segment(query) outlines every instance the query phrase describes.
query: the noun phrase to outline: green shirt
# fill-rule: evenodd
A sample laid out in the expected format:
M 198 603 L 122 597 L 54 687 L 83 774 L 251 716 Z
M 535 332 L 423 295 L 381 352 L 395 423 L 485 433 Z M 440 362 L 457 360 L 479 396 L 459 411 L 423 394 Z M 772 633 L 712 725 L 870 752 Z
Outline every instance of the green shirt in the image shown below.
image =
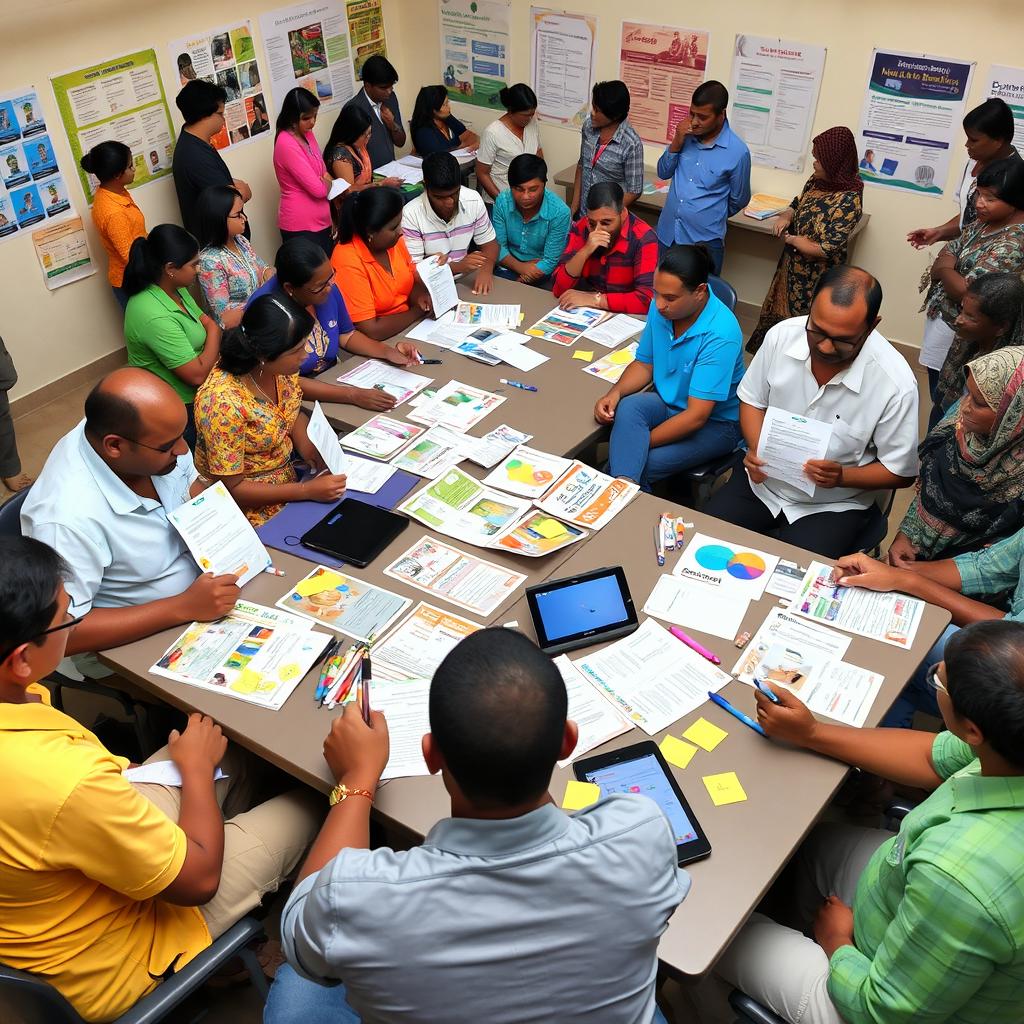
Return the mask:
M 947 731 L 935 738 L 931 762 L 944 782 L 903 820 L 899 833 L 877 849 L 858 883 L 854 904 L 855 946 L 843 946 L 832 955 L 828 992 L 846 1024 L 1020 1024 L 1024 1021 L 1024 777 L 984 777 L 972 749 Z
M 124 329 L 129 364 L 147 369 L 170 384 L 187 405 L 193 402 L 196 389 L 183 381 L 172 371 L 196 358 L 206 343 L 207 332 L 200 320 L 202 312 L 186 288 L 179 289 L 178 293 L 185 307 L 185 312 L 157 285 L 151 285 L 130 299 L 125 312 Z
M 956 556 L 953 560 L 961 578 L 961 592 L 966 595 L 996 594 L 1006 590 L 1012 590 L 1009 610 L 1005 618 L 1019 621 L 1024 620 L 1024 542 L 1024 528 L 987 548 L 974 552 Z

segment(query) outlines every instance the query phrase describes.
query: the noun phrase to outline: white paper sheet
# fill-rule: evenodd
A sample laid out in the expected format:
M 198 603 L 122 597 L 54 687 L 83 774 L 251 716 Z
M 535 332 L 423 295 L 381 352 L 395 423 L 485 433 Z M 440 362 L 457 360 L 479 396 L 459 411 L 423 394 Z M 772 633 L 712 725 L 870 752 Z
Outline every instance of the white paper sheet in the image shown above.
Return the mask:
M 484 343 L 483 348 L 504 362 L 524 372 L 530 371 L 548 361 L 549 357 L 530 349 L 525 343 L 529 340 L 525 335 L 514 333 L 504 333 Z
M 347 461 L 335 431 L 330 425 L 318 401 L 315 401 L 307 426 L 307 436 L 322 458 L 330 473 L 338 475 L 347 473 Z
M 406 679 L 432 675 L 446 656 L 463 639 L 484 626 L 457 614 L 439 609 L 425 602 L 420 602 L 407 618 L 397 625 L 382 643 L 374 645 L 372 662 L 374 678 Z
M 607 348 L 612 348 L 640 333 L 645 328 L 645 322 L 625 314 L 617 314 L 611 318 L 585 331 L 582 336 Z
M 432 383 L 433 379 L 413 373 L 380 360 L 373 359 L 362 363 L 338 377 L 338 381 L 355 387 L 380 389 L 396 398 L 396 405 L 400 405 Z
M 516 447 L 532 440 L 533 435 L 516 430 L 506 424 L 501 424 L 479 439 L 466 436 L 469 443 L 466 448 L 466 457 L 479 466 L 490 469 L 507 456 Z
M 731 640 L 736 637 L 749 606 L 749 600 L 741 595 L 719 592 L 705 585 L 664 573 L 658 580 L 643 609 L 645 613 L 679 626 Z
M 563 767 L 611 739 L 632 730 L 633 725 L 623 717 L 604 693 L 579 671 L 565 654 L 554 659 L 566 687 L 568 702 L 567 717 L 576 722 L 579 732 L 577 744 L 571 755 L 557 764 Z
M 182 787 L 182 780 L 179 768 L 173 760 L 166 760 L 139 765 L 123 771 L 123 777 L 133 783 L 149 783 L 178 788 Z M 227 778 L 227 774 L 218 766 L 214 772 L 214 781 Z
M 394 160 L 374 168 L 374 174 L 379 176 L 400 178 L 406 184 L 420 184 L 423 180 L 422 166 L 416 167 L 402 161 Z
M 385 780 L 404 777 L 425 776 L 429 774 L 422 753 L 422 738 L 429 730 L 429 701 L 430 679 L 418 678 L 398 681 L 372 680 L 370 686 L 370 709 L 382 712 L 387 720 L 389 740 L 389 760 L 380 779 Z
M 571 465 L 570 460 L 521 445 L 484 478 L 484 483 L 510 493 L 530 498 L 536 498 L 544 494 Z
M 343 194 L 351 187 L 351 184 L 343 178 L 336 178 L 333 181 L 327 197 L 329 201 L 334 199 Z
M 431 299 L 434 316 L 439 317 L 458 305 L 459 299 L 452 271 L 447 262 L 439 265 L 437 255 L 426 258 L 416 265 L 416 269 Z
M 428 425 L 442 424 L 463 432 L 471 428 L 504 402 L 506 397 L 452 380 L 438 389 L 433 399 L 420 405 L 409 416 L 410 420 Z
M 761 597 L 779 559 L 776 555 L 728 541 L 718 539 L 696 532 L 691 538 L 681 557 L 673 569 L 673 575 L 715 588 L 724 593 L 732 593 L 754 601 Z
M 431 428 L 396 457 L 391 464 L 394 468 L 413 473 L 427 479 L 432 480 L 443 474 L 464 459 L 463 448 L 459 440 L 462 436 L 444 427 L 436 426 Z
M 462 301 L 456 308 L 455 317 L 455 324 L 470 324 L 476 327 L 507 327 L 511 329 L 518 326 L 521 318 L 521 304 L 504 304 Z
M 376 493 L 391 477 L 396 469 L 390 465 L 359 458 L 348 458 L 346 462 L 347 490 L 371 494 Z
M 814 495 L 816 486 L 806 475 L 803 468 L 806 461 L 825 459 L 833 429 L 825 423 L 770 406 L 766 411 L 758 445 L 757 456 L 766 463 L 764 470 L 769 478 L 787 483 L 810 496 Z
M 806 570 L 800 567 L 794 562 L 780 559 L 765 589 L 766 593 L 783 598 L 792 599 L 798 592 Z
M 425 428 L 407 423 L 384 415 L 377 415 L 348 434 L 340 438 L 340 442 L 344 448 L 365 454 L 378 459 L 389 459 L 423 433 Z

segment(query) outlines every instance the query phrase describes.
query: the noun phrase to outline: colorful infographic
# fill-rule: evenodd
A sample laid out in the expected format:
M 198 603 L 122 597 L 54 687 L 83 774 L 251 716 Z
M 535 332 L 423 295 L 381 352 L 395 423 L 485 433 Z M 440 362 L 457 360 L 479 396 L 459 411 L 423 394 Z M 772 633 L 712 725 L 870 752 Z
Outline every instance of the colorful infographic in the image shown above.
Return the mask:
M 779 560 L 777 556 L 759 550 L 739 547 L 720 539 L 697 533 L 693 537 L 673 570 L 675 576 L 718 589 L 723 593 L 754 600 L 760 598 Z
M 758 578 L 765 572 L 766 566 L 764 561 L 757 553 L 746 551 L 735 551 L 731 548 L 720 544 L 707 544 L 699 548 L 693 555 L 701 567 L 717 572 L 725 571 L 736 579 L 745 580 L 753 580 Z

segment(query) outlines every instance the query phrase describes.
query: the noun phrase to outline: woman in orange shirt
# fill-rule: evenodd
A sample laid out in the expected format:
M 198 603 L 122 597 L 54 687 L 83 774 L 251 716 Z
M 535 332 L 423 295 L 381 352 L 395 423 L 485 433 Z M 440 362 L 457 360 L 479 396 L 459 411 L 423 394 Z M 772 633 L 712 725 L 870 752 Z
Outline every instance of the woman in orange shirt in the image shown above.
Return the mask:
M 404 331 L 425 313 L 432 312 L 429 295 L 416 273 L 401 230 L 403 199 L 394 188 L 386 187 L 359 192 L 344 204 L 337 245 L 331 257 L 337 283 L 356 329 L 371 338 L 382 341 Z
M 99 143 L 80 159 L 81 168 L 99 180 L 92 207 L 92 218 L 108 256 L 108 279 L 117 300 L 124 311 L 129 297 L 122 288 L 129 251 L 134 240 L 147 234 L 144 217 L 125 187 L 134 180 L 135 170 L 130 148 L 122 143 L 110 140 Z

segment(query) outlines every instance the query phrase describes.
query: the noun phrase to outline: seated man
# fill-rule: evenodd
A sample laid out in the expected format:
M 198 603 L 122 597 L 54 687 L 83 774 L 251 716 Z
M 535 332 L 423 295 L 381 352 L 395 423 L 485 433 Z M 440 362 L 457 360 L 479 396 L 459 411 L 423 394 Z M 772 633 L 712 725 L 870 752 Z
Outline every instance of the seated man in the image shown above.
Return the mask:
M 461 172 L 456 158 L 447 152 L 438 152 L 425 157 L 422 164 L 424 193 L 405 205 L 402 220 L 402 230 L 410 256 L 415 263 L 435 254 L 442 254 L 455 274 L 475 272 L 473 294 L 489 293 L 499 249 L 495 234 L 482 199 L 477 192 L 461 185 Z M 478 248 L 469 253 L 471 243 Z
M 283 794 L 247 812 L 250 803 L 237 794 L 243 773 L 240 759 L 224 764 L 231 778 L 214 784 L 214 771 L 225 757 L 227 742 L 213 720 L 195 713 L 149 761 L 172 760 L 181 774 L 181 788 L 150 783 L 133 785 L 123 774 L 129 763 L 106 750 L 95 735 L 50 705 L 49 692 L 37 682 L 54 671 L 79 623 L 61 577 L 68 571 L 55 551 L 38 541 L 22 537 L 0 537 L 0 768 L 5 782 L 0 793 L 0 963 L 35 973 L 56 987 L 87 1021 L 108 1021 L 118 1017 L 248 912 L 292 870 L 314 834 L 319 820 L 317 802 L 307 790 Z M 225 825 L 220 809 L 232 799 L 240 812 Z
M 770 737 L 831 757 L 907 786 L 932 791 L 902 822 L 899 833 L 835 823 L 819 825 L 799 853 L 795 907 L 801 926 L 810 926 L 813 939 L 755 913 L 716 965 L 715 973 L 793 1024 L 958 1024 L 1021 1021 L 1024 1000 L 1024 766 L 1024 625 L 1017 622 L 986 622 L 967 627 L 947 644 L 945 661 L 932 667 L 931 680 L 947 731 L 941 733 L 855 728 L 818 722 L 795 696 L 777 687 L 778 705 L 756 692 L 758 720 Z
M 571 228 L 566 248 L 555 271 L 553 293 L 560 298 L 560 308 L 594 307 L 616 313 L 647 314 L 653 295 L 653 279 L 658 257 L 658 241 L 653 229 L 624 207 L 624 192 L 616 182 L 600 182 L 591 187 L 586 199 L 586 216 L 580 218 Z
M 493 223 L 499 247 L 499 276 L 534 285 L 545 285 L 552 274 L 564 249 L 571 221 L 569 208 L 558 196 L 546 189 L 547 165 L 542 158 L 534 154 L 523 153 L 514 158 L 507 169 L 509 188 L 499 193 L 494 202 Z
M 472 634 L 448 655 L 434 675 L 430 695 L 430 733 L 423 738 L 423 755 L 432 774 L 440 772 L 451 799 L 452 817 L 436 824 L 422 846 L 406 851 L 368 850 L 370 806 L 389 751 L 385 717 L 375 712 L 368 728 L 354 703 L 334 723 L 324 749 L 340 795 L 308 857 L 281 919 L 282 940 L 290 966 L 279 970 L 266 1009 L 265 1024 L 403 1020 L 409 1024 L 521 1024 L 584 1021 L 618 1024 L 664 1021 L 655 1005 L 658 939 L 690 885 L 687 873 L 678 867 L 671 831 L 660 809 L 642 796 L 613 795 L 572 816 L 554 805 L 547 788 L 556 760 L 570 756 L 578 737 L 575 723 L 566 719 L 566 689 L 553 662 L 518 632 L 491 628 Z M 330 986 L 343 978 L 345 987 L 324 988 L 302 980 L 301 974 Z M 607 946 L 595 971 L 594 941 Z
M 875 278 L 859 268 L 839 264 L 824 273 L 815 288 L 809 315 L 787 319 L 772 327 L 739 384 L 740 424 L 748 448 L 742 472 L 737 468 L 704 509 L 707 514 L 834 558 L 856 548 L 861 535 L 882 516 L 875 502 L 876 492 L 912 485 L 918 470 L 918 386 L 908 363 L 876 329 L 883 291 Z M 770 407 L 826 424 L 832 430 L 825 459 L 806 460 L 801 470 L 813 488 L 813 494 L 771 475 L 773 467 L 756 455 L 766 414 Z
M 179 534 L 169 523 L 166 515 L 206 487 L 199 479 L 190 452 L 182 437 L 187 420 L 186 409 L 174 390 L 159 378 L 140 368 L 126 368 L 114 371 L 96 385 L 85 401 L 85 420 L 57 442 L 21 510 L 22 532 L 53 547 L 68 565 L 67 586 L 75 616 L 83 619 L 68 643 L 69 655 L 116 647 L 193 620 L 211 621 L 231 611 L 239 595 L 235 576 L 202 575 Z

